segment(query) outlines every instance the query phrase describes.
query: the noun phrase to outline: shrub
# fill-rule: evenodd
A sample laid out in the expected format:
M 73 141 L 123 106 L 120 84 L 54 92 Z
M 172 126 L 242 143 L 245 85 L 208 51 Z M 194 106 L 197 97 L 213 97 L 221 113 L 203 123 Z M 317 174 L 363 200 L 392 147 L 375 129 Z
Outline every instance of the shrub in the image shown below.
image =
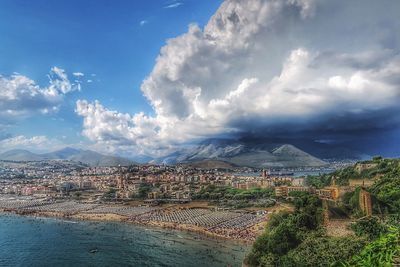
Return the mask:
M 399 228 L 391 228 L 387 234 L 374 241 L 368 245 L 358 254 L 352 257 L 351 260 L 339 262 L 336 266 L 348 267 L 352 266 L 359 267 L 377 267 L 379 266 L 386 267 L 394 266 L 394 262 L 400 258 L 400 232 Z
M 355 223 L 354 223 L 350 226 L 357 236 L 365 236 L 372 240 L 377 238 L 388 231 L 388 228 L 384 224 L 380 222 L 378 218 L 374 217 L 366 217 L 361 219 L 360 219 Z

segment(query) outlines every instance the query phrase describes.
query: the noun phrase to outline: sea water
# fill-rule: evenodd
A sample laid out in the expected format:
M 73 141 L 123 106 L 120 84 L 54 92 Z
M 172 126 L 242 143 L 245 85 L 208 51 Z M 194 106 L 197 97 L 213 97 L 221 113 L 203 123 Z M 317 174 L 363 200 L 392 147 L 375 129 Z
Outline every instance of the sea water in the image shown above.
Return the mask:
M 4 213 L 0 213 L 0 266 L 180 266 L 186 267 L 195 266 L 239 266 L 250 247 L 228 240 L 213 239 L 200 235 L 181 231 L 144 227 L 125 223 L 82 221 L 73 221 L 54 218 L 43 218 L 27 217 Z

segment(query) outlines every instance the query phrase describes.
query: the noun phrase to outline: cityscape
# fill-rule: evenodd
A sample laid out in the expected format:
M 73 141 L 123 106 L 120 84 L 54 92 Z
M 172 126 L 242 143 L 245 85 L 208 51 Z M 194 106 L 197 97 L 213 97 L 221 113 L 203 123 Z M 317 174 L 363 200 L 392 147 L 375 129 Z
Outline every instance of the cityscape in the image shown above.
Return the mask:
M 396 0 L 244 0 L 197 1 L 193 0 L 110 1 L 74 0 L 0 0 L 0 266 L 53 266 L 246 267 L 377 267 L 400 266 L 400 2 Z

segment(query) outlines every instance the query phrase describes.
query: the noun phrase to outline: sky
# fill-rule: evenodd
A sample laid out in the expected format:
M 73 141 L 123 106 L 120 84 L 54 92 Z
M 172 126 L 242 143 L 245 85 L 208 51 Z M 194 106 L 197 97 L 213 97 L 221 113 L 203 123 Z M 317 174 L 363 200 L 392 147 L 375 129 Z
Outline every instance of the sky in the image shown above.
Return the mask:
M 400 18 L 400 2 L 396 0 L 373 1 L 369 0 L 245 0 L 206 1 L 188 0 L 176 1 L 160 0 L 144 1 L 68 0 L 52 1 L 1 0 L 0 5 L 0 152 L 18 148 L 41 152 L 54 150 L 67 146 L 91 149 L 104 153 L 127 156 L 144 155 L 156 157 L 171 153 L 183 145 L 214 137 L 235 138 L 250 137 L 281 138 L 302 138 L 325 143 L 354 144 L 359 147 L 374 146 L 376 152 L 383 151 L 393 154 L 400 152 Z

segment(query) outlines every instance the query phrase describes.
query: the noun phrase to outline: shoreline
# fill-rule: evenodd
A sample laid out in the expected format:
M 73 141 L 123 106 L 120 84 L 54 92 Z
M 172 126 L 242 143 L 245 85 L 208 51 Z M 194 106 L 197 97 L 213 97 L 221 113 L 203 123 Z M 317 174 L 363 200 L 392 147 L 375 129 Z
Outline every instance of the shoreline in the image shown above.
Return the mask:
M 47 218 L 68 219 L 78 221 L 110 222 L 124 223 L 157 229 L 171 229 L 184 232 L 193 233 L 209 238 L 219 240 L 228 240 L 235 243 L 246 245 L 250 245 L 255 241 L 250 239 L 234 238 L 227 235 L 223 235 L 211 232 L 206 228 L 189 224 L 156 221 L 142 222 L 134 221 L 130 220 L 129 217 L 112 213 L 88 213 L 80 212 L 73 214 L 68 214 L 60 212 L 26 211 L 27 210 L 22 211 L 10 209 L 0 209 L 0 213 L 6 213 L 23 216 L 38 218 Z

